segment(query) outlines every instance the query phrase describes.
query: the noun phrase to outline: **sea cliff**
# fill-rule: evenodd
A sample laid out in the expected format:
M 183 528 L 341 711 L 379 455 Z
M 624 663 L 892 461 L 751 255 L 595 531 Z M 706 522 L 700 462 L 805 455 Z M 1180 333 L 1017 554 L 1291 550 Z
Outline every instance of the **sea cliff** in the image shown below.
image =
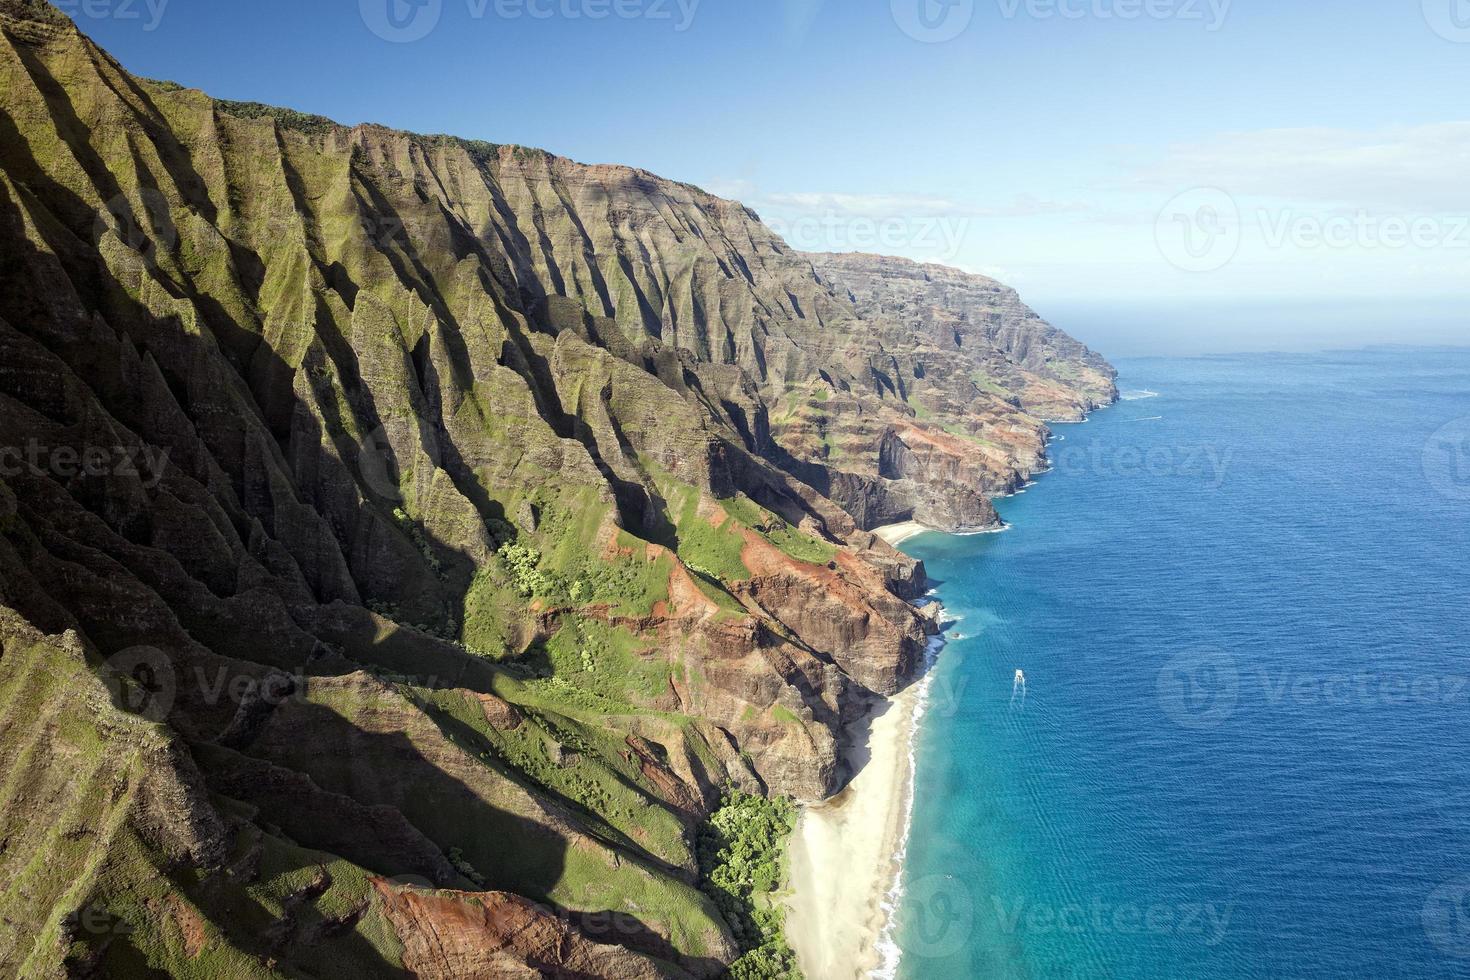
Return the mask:
M 0 971 L 179 970 L 204 959 L 242 978 L 341 968 L 362 975 L 470 976 L 516 968 L 621 976 L 718 975 L 750 945 L 700 886 L 697 832 L 727 791 L 820 801 L 852 778 L 840 744 L 844 726 L 911 679 L 933 625 L 909 603 L 926 589 L 922 568 L 871 533 L 897 519 L 961 531 L 993 525 L 991 499 L 1041 466 L 1047 420 L 1112 397 L 1107 365 L 981 278 L 879 258 L 808 256 L 790 249 L 745 206 L 628 167 L 583 165 L 540 150 L 354 126 L 135 77 L 40 0 L 0 0 L 0 605 L 4 611 L 0 753 L 8 767 L 0 868 L 16 885 L 0 903 L 13 928 L 0 946 Z

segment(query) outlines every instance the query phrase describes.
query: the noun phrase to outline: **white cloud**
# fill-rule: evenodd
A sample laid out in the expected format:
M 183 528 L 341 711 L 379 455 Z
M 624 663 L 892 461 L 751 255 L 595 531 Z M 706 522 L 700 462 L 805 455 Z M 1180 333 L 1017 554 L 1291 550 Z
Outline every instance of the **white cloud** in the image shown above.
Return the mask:
M 1008 204 L 985 206 L 964 203 L 941 197 L 924 195 L 851 194 L 823 192 L 758 194 L 755 199 L 760 205 L 790 211 L 810 213 L 820 212 L 849 216 L 875 218 L 889 216 L 926 217 L 947 216 L 969 218 L 1020 218 L 1087 211 L 1090 205 L 1040 199 L 1028 194 L 1019 195 Z
M 1028 194 L 1023 194 L 1016 197 L 1010 205 L 996 208 L 983 209 L 975 213 L 980 217 L 1013 218 L 1035 217 L 1058 214 L 1072 214 L 1090 211 L 1094 205 L 1080 202 L 1065 202 L 1040 199 Z
M 1430 125 L 1393 127 L 1371 131 L 1328 128 L 1280 129 L 1224 134 L 1202 142 L 1172 145 L 1162 161 L 1141 171 L 1132 186 L 1169 191 L 1202 186 L 1217 187 L 1237 196 L 1251 196 L 1303 203 L 1440 212 L 1470 209 L 1470 122 L 1449 122 Z
M 750 204 L 758 197 L 759 192 L 756 182 L 746 178 L 725 178 L 721 177 L 702 184 L 703 189 L 718 197 L 743 203 Z
M 965 209 L 947 199 L 922 195 L 851 194 L 818 192 L 774 193 L 757 198 L 763 204 L 787 210 L 807 212 L 827 212 L 843 215 L 868 217 L 897 214 L 926 216 L 958 213 Z

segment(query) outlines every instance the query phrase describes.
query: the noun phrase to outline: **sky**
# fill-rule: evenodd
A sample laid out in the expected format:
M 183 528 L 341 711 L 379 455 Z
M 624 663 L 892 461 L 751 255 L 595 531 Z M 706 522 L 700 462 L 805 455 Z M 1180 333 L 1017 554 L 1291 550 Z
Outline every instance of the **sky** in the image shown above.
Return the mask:
M 1044 315 L 1111 354 L 1345 347 L 1376 343 L 1470 344 L 1470 0 L 894 0 L 86 0 L 57 3 L 133 72 L 200 88 L 218 97 L 268 102 L 353 122 L 542 147 L 584 161 L 632 164 L 746 202 L 797 248 L 894 253 L 993 276 L 1013 285 Z

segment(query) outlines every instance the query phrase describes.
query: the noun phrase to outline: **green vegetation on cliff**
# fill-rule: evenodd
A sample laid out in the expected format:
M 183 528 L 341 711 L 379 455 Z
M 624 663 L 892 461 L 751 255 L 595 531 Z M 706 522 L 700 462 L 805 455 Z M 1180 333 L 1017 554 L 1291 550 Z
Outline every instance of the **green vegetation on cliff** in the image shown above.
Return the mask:
M 1022 403 L 1075 409 L 1105 385 L 1099 368 L 1046 370 L 1051 350 L 1086 358 L 1012 305 L 995 311 L 1003 344 L 973 331 L 965 342 L 859 309 L 742 207 L 630 168 L 583 165 L 546 153 L 357 126 L 133 78 L 41 0 L 0 0 L 0 451 L 40 444 L 84 459 L 100 448 L 164 461 L 145 480 L 133 464 L 77 476 L 45 469 L 0 475 L 0 619 L 13 620 L 0 663 L 0 761 L 6 764 L 0 919 L 21 924 L 14 942 L 0 930 L 0 975 L 52 967 L 65 921 L 100 906 L 136 928 L 75 941 L 83 967 L 128 974 L 300 976 L 334 965 L 363 976 L 513 975 L 544 950 L 557 950 L 551 970 L 641 978 L 790 972 L 773 897 L 790 807 L 748 793 L 819 800 L 837 787 L 840 720 L 863 698 L 896 690 L 922 650 L 925 624 L 906 601 L 922 588 L 922 570 L 863 531 L 901 512 L 953 527 L 993 518 L 986 494 L 1038 463 L 1044 432 Z M 105 662 L 144 649 L 161 708 L 154 718 L 100 710 Z M 941 437 L 949 427 L 1008 434 L 1004 451 Z M 976 373 L 991 368 L 1016 403 L 977 395 Z M 585 919 L 612 912 L 632 920 L 626 936 L 590 930 Z M 708 826 L 700 863 L 696 833 L 724 786 L 739 788 Z
M 711 896 L 732 928 L 743 953 L 730 969 L 735 980 L 801 980 L 796 958 L 784 935 L 784 910 L 777 897 L 785 876 L 785 850 L 796 821 L 796 809 L 788 800 L 734 792 L 727 796 L 701 829 L 698 844 L 702 889 Z

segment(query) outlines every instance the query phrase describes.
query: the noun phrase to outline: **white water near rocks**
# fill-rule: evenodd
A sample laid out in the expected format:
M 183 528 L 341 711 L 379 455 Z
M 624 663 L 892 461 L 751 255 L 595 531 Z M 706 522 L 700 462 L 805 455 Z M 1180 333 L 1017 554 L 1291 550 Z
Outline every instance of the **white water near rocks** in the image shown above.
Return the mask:
M 927 646 L 924 673 L 910 726 L 907 751 L 908 769 L 905 793 L 903 826 L 900 832 L 898 849 L 894 856 L 895 876 L 882 904 L 885 921 L 876 945 L 881 964 L 868 975 L 875 980 L 896 980 L 901 958 L 901 949 L 894 935 L 896 924 L 895 914 L 905 895 L 905 866 L 914 811 L 917 761 L 916 748 L 919 731 L 930 704 L 934 665 L 947 640 L 943 634 L 930 639 Z M 944 621 L 942 605 L 940 621 Z

